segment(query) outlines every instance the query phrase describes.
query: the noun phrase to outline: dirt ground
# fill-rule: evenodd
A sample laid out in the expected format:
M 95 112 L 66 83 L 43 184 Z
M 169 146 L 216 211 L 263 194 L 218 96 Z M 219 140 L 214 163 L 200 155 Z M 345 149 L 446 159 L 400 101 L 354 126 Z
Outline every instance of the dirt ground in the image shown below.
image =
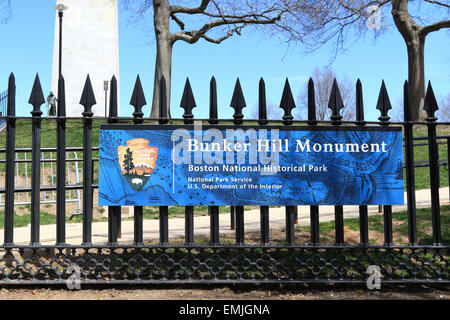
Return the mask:
M 324 285 L 320 286 L 296 285 L 266 285 L 262 286 L 250 285 L 208 286 L 203 285 L 165 286 L 147 285 L 149 286 L 118 286 L 112 287 L 82 286 L 81 290 L 72 291 L 62 286 L 49 288 L 41 287 L 1 287 L 0 292 L 0 300 L 223 300 L 344 300 L 394 300 L 398 299 L 443 300 L 450 300 L 450 286 L 436 286 L 406 285 L 402 286 L 396 285 L 382 285 L 381 290 L 369 290 L 363 286 Z

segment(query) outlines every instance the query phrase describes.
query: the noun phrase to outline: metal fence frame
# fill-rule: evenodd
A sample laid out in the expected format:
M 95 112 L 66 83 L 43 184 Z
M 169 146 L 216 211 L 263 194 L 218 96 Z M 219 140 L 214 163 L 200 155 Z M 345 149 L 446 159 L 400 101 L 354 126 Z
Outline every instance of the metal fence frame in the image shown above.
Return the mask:
M 383 206 L 384 228 L 384 245 L 369 245 L 368 206 L 359 206 L 360 232 L 360 245 L 347 245 L 344 241 L 344 206 L 335 205 L 335 245 L 320 244 L 319 229 L 319 206 L 310 206 L 310 243 L 300 245 L 295 243 L 296 206 L 286 206 L 286 242 L 281 245 L 271 244 L 269 236 L 269 206 L 261 206 L 261 240 L 259 245 L 246 245 L 244 237 L 244 206 L 234 206 L 235 224 L 235 245 L 222 245 L 219 236 L 219 206 L 208 206 L 210 218 L 210 245 L 199 245 L 194 242 L 194 207 L 185 206 L 185 245 L 169 245 L 168 206 L 159 207 L 160 234 L 159 245 L 145 245 L 143 237 L 143 206 L 134 207 L 134 243 L 129 245 L 117 244 L 120 227 L 120 207 L 108 207 L 108 245 L 92 244 L 93 189 L 99 187 L 93 183 L 93 160 L 92 133 L 93 114 L 91 108 L 95 100 L 89 77 L 87 78 L 80 102 L 85 108 L 81 118 L 65 117 L 65 99 L 64 80 L 61 75 L 58 84 L 58 116 L 49 121 L 57 121 L 57 186 L 41 186 L 40 181 L 40 132 L 42 120 L 40 106 L 45 102 L 38 75 L 35 80 L 30 98 L 32 121 L 32 180 L 30 188 L 15 188 L 14 183 L 15 149 L 15 104 L 15 80 L 12 73 L 9 79 L 7 116 L 2 118 L 7 121 L 6 144 L 6 169 L 5 198 L 4 244 L 0 248 L 0 284 L 25 283 L 67 283 L 75 273 L 82 283 L 108 284 L 116 283 L 364 283 L 369 278 L 367 266 L 376 265 L 381 269 L 381 283 L 450 283 L 449 246 L 442 244 L 439 191 L 439 160 L 436 127 L 447 123 L 437 123 L 434 114 L 438 108 L 431 85 L 428 86 L 425 105 L 428 116 L 425 122 L 410 122 L 408 83 L 404 85 L 405 122 L 395 122 L 404 127 L 409 245 L 395 245 L 393 241 L 392 209 L 390 205 Z M 356 121 L 343 121 L 340 112 L 343 106 L 338 87 L 335 81 L 330 99 L 331 121 L 316 121 L 314 84 L 311 78 L 308 85 L 308 119 L 303 121 L 294 120 L 291 111 L 295 105 L 287 79 L 280 108 L 285 111 L 282 119 L 274 122 L 289 126 L 295 124 L 338 126 L 392 125 L 388 112 L 391 107 L 384 81 L 381 87 L 377 108 L 381 114 L 379 121 L 365 122 L 361 81 L 356 83 Z M 425 125 L 428 129 L 428 136 L 433 245 L 418 244 L 414 179 L 413 125 Z M 160 81 L 159 119 L 143 119 L 142 107 L 146 104 L 141 82 L 137 79 L 130 104 L 136 108 L 132 118 L 117 116 L 117 82 L 114 76 L 111 81 L 109 117 L 104 120 L 110 123 L 132 120 L 136 127 L 148 120 L 163 125 L 169 123 L 164 76 Z M 83 122 L 83 185 L 66 185 L 65 169 L 66 160 L 65 126 L 68 119 L 77 119 Z M 83 190 L 83 239 L 80 245 L 66 245 L 66 190 Z M 31 191 L 31 243 L 25 247 L 13 243 L 14 221 L 14 192 Z M 41 191 L 56 191 L 57 214 L 56 245 L 41 245 L 39 232 L 40 196 Z M 232 119 L 218 119 L 216 81 L 212 78 L 210 84 L 210 117 L 201 121 L 220 127 L 223 122 L 233 122 L 236 128 L 244 123 L 242 109 L 246 105 L 238 78 L 230 105 L 235 111 Z M 182 119 L 175 119 L 187 124 L 193 123 L 193 93 L 187 79 L 181 105 L 185 112 Z M 264 80 L 259 85 L 259 120 L 246 120 L 256 126 L 267 124 Z

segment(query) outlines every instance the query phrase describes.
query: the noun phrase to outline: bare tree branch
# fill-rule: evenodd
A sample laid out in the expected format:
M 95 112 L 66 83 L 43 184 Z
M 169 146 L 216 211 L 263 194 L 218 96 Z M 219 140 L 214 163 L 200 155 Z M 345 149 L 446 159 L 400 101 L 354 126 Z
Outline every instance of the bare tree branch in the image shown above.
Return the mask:
M 172 41 L 181 40 L 185 41 L 189 43 L 195 43 L 201 38 L 214 43 L 219 43 L 226 39 L 230 37 L 235 33 L 239 34 L 242 29 L 248 25 L 254 24 L 252 25 L 272 24 L 277 21 L 279 21 L 283 12 L 281 12 L 275 17 L 271 18 L 267 17 L 262 14 L 256 15 L 252 18 L 243 17 L 230 19 L 219 19 L 211 21 L 202 26 L 199 30 L 194 30 L 190 31 L 180 32 L 172 34 Z M 217 27 L 225 25 L 235 25 L 235 27 L 228 32 L 223 36 L 219 38 L 214 39 L 206 35 L 206 33 Z
M 425 0 L 424 1 L 429 3 L 438 5 L 443 6 L 449 8 L 450 8 L 450 4 L 446 4 L 441 2 L 441 1 Z
M 450 28 L 450 20 L 445 20 L 447 21 L 441 21 L 437 23 L 423 27 L 421 31 L 422 36 L 425 36 L 432 32 L 437 31 L 443 28 Z
M 181 6 L 174 5 L 170 6 L 170 10 L 172 14 L 175 13 L 197 14 L 203 13 L 210 2 L 210 0 L 202 0 L 202 1 L 199 7 L 193 8 L 192 8 Z

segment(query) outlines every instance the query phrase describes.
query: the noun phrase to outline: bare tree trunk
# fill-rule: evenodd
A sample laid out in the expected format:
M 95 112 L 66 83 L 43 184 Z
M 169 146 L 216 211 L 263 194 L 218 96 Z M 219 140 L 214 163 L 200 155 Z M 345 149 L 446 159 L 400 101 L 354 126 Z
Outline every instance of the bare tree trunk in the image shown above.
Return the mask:
M 410 87 L 411 119 L 414 121 L 424 121 L 426 117 L 426 112 L 423 110 L 425 94 L 425 85 L 424 62 L 424 48 L 425 38 L 419 38 L 414 40 L 412 45 L 407 44 L 408 58 L 408 80 Z
M 154 12 L 154 24 L 156 39 L 157 55 L 156 53 L 155 74 L 152 107 L 150 118 L 159 118 L 160 81 L 161 77 L 164 76 L 166 81 L 166 92 L 168 111 L 168 116 L 170 119 L 170 102 L 171 80 L 171 71 L 172 49 L 173 42 L 169 27 L 170 17 L 170 8 L 167 0 L 153 0 Z
M 422 29 L 411 17 L 408 10 L 408 0 L 392 0 L 392 14 L 394 21 L 406 44 L 408 55 L 408 81 L 410 86 L 411 118 L 414 121 L 424 120 L 426 116 L 423 109 L 425 94 L 424 60 L 424 51 L 425 37 L 421 33 Z

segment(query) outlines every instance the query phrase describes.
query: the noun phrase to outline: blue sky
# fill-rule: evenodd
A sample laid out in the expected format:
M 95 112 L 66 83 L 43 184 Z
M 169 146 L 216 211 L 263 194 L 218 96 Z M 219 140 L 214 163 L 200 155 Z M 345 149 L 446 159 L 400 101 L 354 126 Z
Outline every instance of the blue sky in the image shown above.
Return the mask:
M 279 105 L 285 78 L 289 79 L 294 96 L 299 94 L 315 68 L 329 65 L 332 55 L 330 48 L 325 47 L 315 52 L 305 53 L 300 44 L 289 49 L 276 38 L 270 38 L 260 34 L 244 32 L 242 36 L 231 38 L 219 45 L 200 41 L 192 46 L 178 41 L 173 49 L 171 113 L 173 117 L 180 118 L 183 112 L 179 107 L 185 81 L 189 77 L 198 107 L 194 109 L 194 117 L 208 118 L 209 90 L 209 80 L 213 74 L 217 80 L 218 94 L 219 118 L 232 118 L 233 111 L 229 106 L 236 78 L 240 79 L 247 105 L 243 112 L 248 117 L 257 102 L 259 78 L 264 77 L 266 84 L 267 100 Z M 13 0 L 13 15 L 6 24 L 0 24 L 0 91 L 6 90 L 9 73 L 14 71 L 17 88 L 17 115 L 28 116 L 32 108 L 27 102 L 36 72 L 39 73 L 45 95 L 50 90 L 55 20 L 54 0 Z M 371 32 L 348 47 L 346 51 L 339 54 L 331 66 L 338 76 L 345 75 L 354 82 L 360 77 L 363 85 L 366 120 L 376 120 L 380 113 L 375 108 L 382 79 L 384 79 L 393 105 L 397 104 L 402 96 L 402 85 L 407 76 L 406 46 L 388 15 L 387 22 L 393 25 L 387 33 L 375 41 Z M 129 12 L 119 10 L 119 30 L 121 101 L 120 116 L 131 116 L 133 109 L 129 103 L 136 76 L 139 72 L 147 100 L 151 103 L 154 72 L 155 46 L 149 26 L 153 21 L 134 21 Z M 435 93 L 439 97 L 450 93 L 450 44 L 448 30 L 431 33 L 426 39 L 425 58 L 426 79 L 432 82 Z M 145 118 L 150 115 L 150 105 L 143 108 Z

